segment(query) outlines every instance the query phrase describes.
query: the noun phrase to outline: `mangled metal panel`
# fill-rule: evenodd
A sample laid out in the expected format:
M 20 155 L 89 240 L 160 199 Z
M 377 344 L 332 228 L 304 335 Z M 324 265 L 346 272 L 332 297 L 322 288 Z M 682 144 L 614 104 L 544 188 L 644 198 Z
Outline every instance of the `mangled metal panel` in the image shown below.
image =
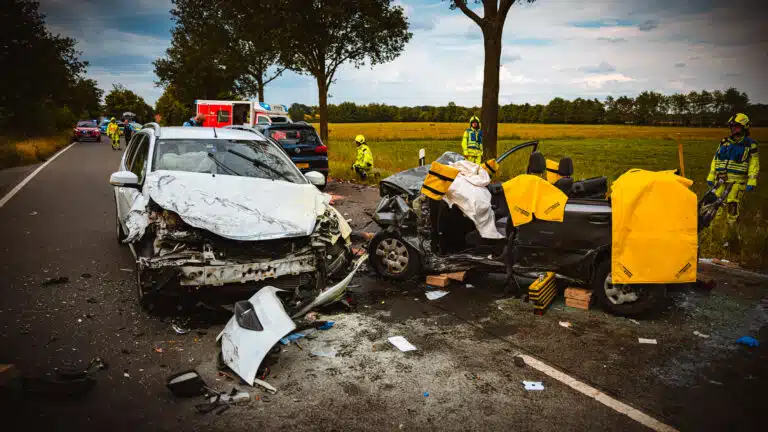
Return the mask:
M 241 283 L 252 282 L 289 275 L 297 275 L 301 273 L 316 271 L 315 262 L 313 255 L 293 256 L 283 259 L 264 262 L 241 264 L 206 265 L 201 266 L 187 265 L 180 266 L 180 284 L 186 286 L 199 286 L 206 285 L 219 286 L 231 283 Z
M 317 218 L 325 213 L 330 196 L 320 193 L 312 184 L 300 184 L 241 176 L 218 176 L 201 173 L 162 171 L 155 171 L 148 174 L 144 186 L 152 200 L 165 209 L 176 213 L 190 226 L 208 231 L 228 239 L 248 241 L 307 236 L 313 232 Z M 134 221 L 128 226 L 130 242 L 139 239 L 150 222 L 145 199 L 140 198 L 134 204 L 127 218 Z

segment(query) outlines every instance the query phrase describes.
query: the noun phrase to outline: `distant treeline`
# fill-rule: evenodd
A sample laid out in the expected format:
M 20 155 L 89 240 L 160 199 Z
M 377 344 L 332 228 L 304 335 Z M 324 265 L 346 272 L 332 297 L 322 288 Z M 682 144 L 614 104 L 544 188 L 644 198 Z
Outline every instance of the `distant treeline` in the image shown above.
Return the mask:
M 578 98 L 571 101 L 556 97 L 546 105 L 516 104 L 500 106 L 499 121 L 503 123 L 591 124 L 673 125 L 677 126 L 722 127 L 733 113 L 744 112 L 749 116 L 754 126 L 768 126 L 768 104 L 750 104 L 747 94 L 730 87 L 727 91 L 702 91 L 667 96 L 653 91 L 644 91 L 634 98 L 624 96 L 617 98 L 609 97 L 604 100 Z M 480 107 L 463 107 L 451 102 L 446 106 L 428 106 L 400 107 L 383 104 L 358 105 L 350 101 L 335 105 L 329 105 L 329 121 L 333 123 L 377 122 L 467 122 L 471 116 L 480 114 Z M 317 108 L 295 103 L 290 108 L 291 118 L 309 120 L 317 118 Z

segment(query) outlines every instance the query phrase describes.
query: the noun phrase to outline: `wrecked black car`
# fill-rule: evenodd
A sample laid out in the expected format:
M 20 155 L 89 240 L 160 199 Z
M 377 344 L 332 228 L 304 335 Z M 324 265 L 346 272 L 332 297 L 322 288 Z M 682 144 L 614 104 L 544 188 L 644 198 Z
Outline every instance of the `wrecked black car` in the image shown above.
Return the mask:
M 553 272 L 570 285 L 578 285 L 592 288 L 598 303 L 610 312 L 621 315 L 639 314 L 658 307 L 666 292 L 666 284 L 614 284 L 612 278 L 612 209 L 607 179 L 601 177 L 573 181 L 573 162 L 565 157 L 558 165 L 553 185 L 567 197 L 560 222 L 555 222 L 533 217 L 530 222 L 517 226 L 513 225 L 503 185 L 498 182 L 476 183 L 472 198 L 483 205 L 462 206 L 445 199 L 429 199 L 423 192 L 428 173 L 439 176 L 427 165 L 407 170 L 384 179 L 380 183 L 380 202 L 372 218 L 382 228 L 369 243 L 370 262 L 377 273 L 387 278 L 402 280 L 425 273 L 438 273 L 470 270 L 507 274 L 508 289 L 520 292 L 515 276 L 536 277 L 545 272 Z M 496 163 L 501 164 L 509 155 L 524 149 L 532 149 L 526 173 L 543 178 L 547 172 L 547 161 L 538 150 L 538 140 L 515 146 L 497 158 Z M 466 162 L 460 154 L 447 152 L 435 161 L 441 165 L 460 166 Z

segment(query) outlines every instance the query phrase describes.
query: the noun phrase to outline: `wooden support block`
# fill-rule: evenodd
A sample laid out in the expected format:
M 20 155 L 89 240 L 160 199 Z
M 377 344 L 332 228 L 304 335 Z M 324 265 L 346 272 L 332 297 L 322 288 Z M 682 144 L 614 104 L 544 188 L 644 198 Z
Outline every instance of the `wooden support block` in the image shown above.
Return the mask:
M 466 271 L 461 271 L 463 272 L 445 273 L 440 275 L 444 276 L 449 279 L 454 280 L 459 282 L 463 282 L 465 279 L 466 275 Z
M 588 300 L 579 300 L 571 298 L 566 298 L 566 306 L 587 310 L 589 309 L 590 301 Z
M 578 300 L 584 300 L 589 301 L 592 295 L 592 291 L 590 290 L 579 288 L 567 288 L 565 291 L 565 297 Z
M 441 275 L 429 275 L 426 280 L 426 284 L 429 285 L 439 287 L 443 287 L 447 286 L 450 282 L 448 278 L 448 277 Z

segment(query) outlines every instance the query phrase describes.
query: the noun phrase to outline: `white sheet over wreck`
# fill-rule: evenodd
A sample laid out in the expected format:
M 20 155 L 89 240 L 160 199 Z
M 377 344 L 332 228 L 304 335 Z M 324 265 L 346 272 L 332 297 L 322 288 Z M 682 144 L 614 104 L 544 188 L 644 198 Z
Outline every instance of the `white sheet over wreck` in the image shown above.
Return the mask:
M 178 214 L 184 222 L 195 228 L 199 228 L 229 239 L 247 241 L 306 236 L 313 232 L 317 218 L 324 213 L 330 197 L 320 192 L 312 184 L 300 184 L 249 177 L 160 170 L 147 174 L 144 187 L 152 200 L 163 208 Z M 147 219 L 146 203 L 139 199 L 129 213 L 128 220 L 142 221 Z M 135 222 L 127 227 L 129 241 L 141 237 L 147 225 Z

